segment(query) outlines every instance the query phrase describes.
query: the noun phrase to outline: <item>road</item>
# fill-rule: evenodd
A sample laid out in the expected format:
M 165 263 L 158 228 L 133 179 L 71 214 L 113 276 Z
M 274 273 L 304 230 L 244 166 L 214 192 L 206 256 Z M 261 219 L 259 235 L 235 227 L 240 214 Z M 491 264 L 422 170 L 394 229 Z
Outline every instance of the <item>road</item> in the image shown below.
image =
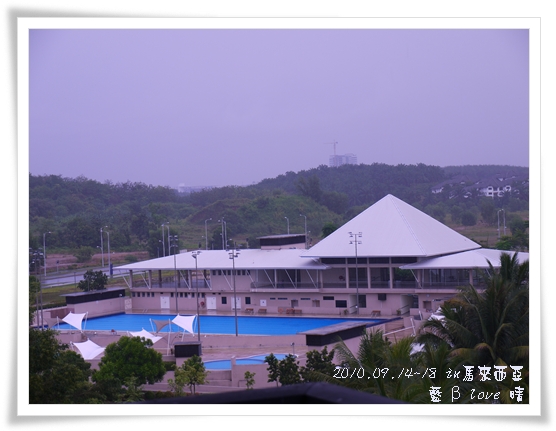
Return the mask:
M 71 284 L 76 284 L 83 279 L 84 273 L 89 270 L 97 271 L 101 271 L 109 277 L 109 270 L 107 266 L 103 267 L 96 267 L 80 269 L 72 271 L 64 271 L 49 273 L 47 273 L 46 280 L 43 274 L 40 278 L 42 287 L 45 288 L 61 286 Z M 119 270 L 113 270 L 113 278 L 119 278 L 126 274 L 126 272 L 119 273 Z

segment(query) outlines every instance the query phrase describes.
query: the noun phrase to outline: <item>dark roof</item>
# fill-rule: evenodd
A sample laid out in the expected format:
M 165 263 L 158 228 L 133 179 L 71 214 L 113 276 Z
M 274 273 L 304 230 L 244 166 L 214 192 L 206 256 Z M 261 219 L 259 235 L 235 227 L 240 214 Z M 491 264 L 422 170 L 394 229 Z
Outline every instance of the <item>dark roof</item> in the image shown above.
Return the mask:
M 314 382 L 282 386 L 275 388 L 270 388 L 246 390 L 240 390 L 231 392 L 193 396 L 147 400 L 135 404 L 407 404 L 403 402 L 333 384 L 322 382 Z

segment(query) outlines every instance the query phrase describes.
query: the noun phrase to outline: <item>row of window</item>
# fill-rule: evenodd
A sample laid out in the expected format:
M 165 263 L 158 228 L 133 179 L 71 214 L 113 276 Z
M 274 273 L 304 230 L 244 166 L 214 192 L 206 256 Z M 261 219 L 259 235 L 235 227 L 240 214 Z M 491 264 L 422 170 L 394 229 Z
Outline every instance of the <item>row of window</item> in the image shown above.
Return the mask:
M 132 292 L 132 297 L 155 297 L 155 292 Z M 347 308 L 347 300 L 335 300 L 335 308 Z M 366 295 L 359 295 L 359 308 L 366 308 Z M 195 292 L 187 293 L 179 292 L 179 297 L 184 298 L 195 298 Z M 323 300 L 328 301 L 334 301 L 334 296 L 323 296 Z M 227 297 L 222 295 L 221 300 L 221 304 L 226 306 L 227 302 Z M 288 300 L 288 298 L 282 297 L 271 297 L 270 300 Z M 245 305 L 251 305 L 251 297 L 245 297 Z M 205 293 L 199 293 L 199 298 L 205 298 Z M 302 300 L 311 300 L 311 298 L 299 298 Z M 174 293 L 170 292 L 170 297 L 174 298 Z
M 231 276 L 234 271 L 232 270 L 212 270 L 212 275 L 217 276 L 215 275 L 223 276 L 221 275 L 226 275 Z M 233 275 L 241 275 L 245 276 L 246 275 L 250 275 L 250 270 L 246 270 L 245 269 L 241 270 L 235 270 L 235 274 Z
M 155 297 L 156 292 L 132 292 L 132 297 Z M 194 298 L 196 297 L 194 292 L 190 293 L 179 292 L 179 297 L 184 298 Z M 199 293 L 199 297 L 205 298 L 205 293 Z M 169 295 L 174 298 L 174 293 L 173 292 Z M 162 293 L 159 294 L 162 295 Z
M 372 258 L 358 257 L 357 260 L 354 258 L 321 258 L 321 262 L 324 264 L 341 264 L 339 265 L 351 264 L 404 264 L 417 262 L 417 257 L 397 257 L 387 258 L 389 257 Z

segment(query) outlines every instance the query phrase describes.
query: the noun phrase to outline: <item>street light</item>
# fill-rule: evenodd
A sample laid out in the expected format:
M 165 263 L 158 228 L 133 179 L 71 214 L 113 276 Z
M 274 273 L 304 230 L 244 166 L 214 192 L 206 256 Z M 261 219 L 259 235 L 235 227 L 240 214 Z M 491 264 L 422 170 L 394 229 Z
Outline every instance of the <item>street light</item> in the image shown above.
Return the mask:
M 305 218 L 305 248 L 307 248 L 307 219 L 306 215 L 300 214 L 300 216 Z
M 168 236 L 169 253 L 170 256 L 172 254 L 170 250 L 170 231 L 169 222 L 167 222 Z
M 107 231 L 106 230 L 108 241 L 108 255 L 109 273 L 111 278 L 112 276 L 111 260 L 110 251 L 110 245 L 109 234 L 111 234 Z
M 32 258 L 31 262 L 33 265 L 33 270 L 35 271 L 36 277 L 39 283 L 40 292 L 36 292 L 35 298 L 36 306 L 35 315 L 37 322 L 37 326 L 39 323 L 39 315 L 41 320 L 41 327 L 42 325 L 42 283 L 40 283 L 40 274 L 41 256 L 44 260 L 44 254 L 39 250 L 34 250 L 30 248 L 29 251 Z M 41 313 L 39 314 L 39 296 L 40 298 L 40 307 Z
M 162 241 L 163 257 L 165 257 L 165 230 L 164 228 L 165 224 L 164 222 L 161 226 L 162 230 Z
M 504 236 L 506 236 L 506 230 L 505 215 L 505 211 L 504 209 L 500 209 L 497 214 L 498 216 L 498 239 L 500 239 L 500 219 L 499 215 L 502 210 L 503 213 L 503 220 Z
M 207 223 L 208 221 L 212 221 L 212 218 L 210 218 L 205 220 L 205 250 L 208 250 L 208 238 Z
M 45 232 L 47 233 L 43 233 L 43 250 L 44 268 L 44 275 L 46 278 L 46 253 L 45 238 L 46 234 L 51 234 L 51 232 Z
M 103 245 L 103 227 L 101 227 L 100 230 L 100 239 L 101 239 L 100 243 L 101 253 L 101 257 L 102 267 L 104 267 L 104 262 Z
M 232 275 L 233 277 L 233 286 L 234 298 L 233 303 L 235 318 L 235 332 L 236 338 L 238 335 L 238 331 L 237 310 L 236 287 L 236 283 L 235 262 L 235 258 L 239 256 L 239 252 L 236 251 L 234 246 L 234 249 L 228 252 L 229 254 L 229 258 L 232 259 L 233 267 Z
M 224 217 L 222 217 L 220 221 L 219 219 L 218 222 L 220 222 L 222 226 L 222 235 L 221 233 L 222 239 L 222 249 L 225 250 L 227 245 L 227 230 L 226 223 L 224 219 Z
M 174 249 L 174 267 L 175 271 L 174 275 L 175 279 L 175 296 L 176 310 L 176 314 L 178 314 L 178 300 L 177 283 L 177 279 L 176 277 L 177 273 L 176 258 L 176 254 Z M 175 235 L 171 237 L 169 237 L 169 251 L 172 248 L 178 247 L 178 237 L 179 236 Z
M 202 251 L 198 250 L 192 252 L 192 256 L 195 260 L 196 287 L 197 309 L 197 321 L 198 339 L 199 343 L 201 341 L 200 336 L 200 324 L 199 303 L 199 298 L 198 273 L 198 260 L 197 258 L 201 252 Z
M 354 233 L 350 232 L 349 233 L 350 238 L 354 238 L 350 241 L 350 244 L 355 244 L 355 261 L 356 283 L 356 314 L 359 314 L 359 302 L 358 281 L 358 258 L 357 245 L 362 243 L 357 239 L 362 237 L 362 233 L 360 232 L 357 234 L 352 234 Z
M 288 217 L 284 217 L 287 221 L 287 234 L 291 233 L 290 232 L 289 227 L 289 221 Z

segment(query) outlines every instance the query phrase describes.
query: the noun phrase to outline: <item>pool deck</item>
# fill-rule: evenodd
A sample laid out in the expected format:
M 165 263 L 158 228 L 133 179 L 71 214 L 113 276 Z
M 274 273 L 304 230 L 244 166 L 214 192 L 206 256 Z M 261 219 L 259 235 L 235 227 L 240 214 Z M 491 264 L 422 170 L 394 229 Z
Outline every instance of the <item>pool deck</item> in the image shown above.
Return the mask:
M 321 350 L 326 346 L 329 352 L 335 347 L 336 342 L 317 346 L 307 345 L 307 333 L 329 333 L 341 329 L 346 329 L 362 326 L 361 322 L 343 322 L 291 335 L 231 335 L 201 334 L 202 361 L 239 359 L 257 355 L 280 354 L 287 354 L 291 353 L 297 355 L 300 366 L 305 364 L 307 352 L 314 350 Z M 128 336 L 128 331 L 98 331 L 86 329 L 82 332 L 75 330 L 63 330 L 58 337 L 64 343 L 77 343 L 89 340 L 103 347 L 115 342 L 122 336 Z M 173 355 L 172 348 L 175 343 L 186 341 L 198 341 L 198 334 L 180 333 L 160 333 L 154 335 L 163 336 L 152 347 L 162 354 L 165 361 L 171 362 L 176 361 L 178 367 L 185 358 L 177 358 Z M 218 385 L 215 381 L 215 385 L 204 385 L 198 388 L 199 393 L 210 393 L 237 390 L 238 387 Z M 167 391 L 169 388 L 167 380 L 173 377 L 173 372 L 168 372 L 163 381 L 152 385 L 146 385 L 144 389 Z M 352 352 L 356 352 L 359 346 L 359 337 L 345 339 L 344 343 Z M 348 319 L 374 319 L 369 316 L 323 316 L 307 315 L 302 317 L 324 317 Z M 369 330 L 385 330 L 387 321 L 396 316 L 381 316 L 385 323 L 366 329 Z M 266 378 L 257 380 L 256 387 L 270 387 L 276 384 L 266 382 Z M 102 355 L 88 361 L 94 369 L 98 369 L 98 364 Z M 264 375 L 266 365 L 261 365 L 257 374 Z M 267 317 L 287 317 L 282 315 L 269 313 Z M 235 314 L 231 313 L 217 313 L 221 316 Z M 137 314 L 154 314 L 146 312 Z M 178 359 L 182 360 L 179 365 Z

